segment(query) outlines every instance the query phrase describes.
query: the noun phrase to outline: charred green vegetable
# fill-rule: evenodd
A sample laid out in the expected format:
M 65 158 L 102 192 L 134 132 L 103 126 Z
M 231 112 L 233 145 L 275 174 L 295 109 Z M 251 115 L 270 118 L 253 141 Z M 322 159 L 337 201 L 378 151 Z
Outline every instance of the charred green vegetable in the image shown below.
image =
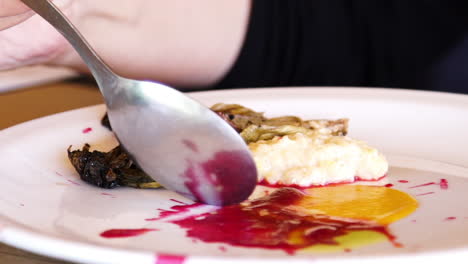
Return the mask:
M 68 155 L 69 159 L 79 174 L 82 180 L 99 187 L 104 188 L 114 188 L 120 186 L 126 186 L 138 188 L 158 188 L 162 186 L 156 182 L 136 166 L 124 151 L 118 146 L 109 152 L 89 151 L 90 147 L 89 143 L 85 145 L 82 150 L 77 150 L 71 151 L 71 145 L 68 149 Z
M 329 134 L 337 136 L 347 135 L 348 119 L 328 120 L 304 120 L 295 116 L 285 116 L 273 118 L 266 118 L 263 114 L 237 104 L 224 104 L 220 103 L 212 106 L 211 109 L 214 111 L 230 124 L 233 128 L 237 130 L 245 141 L 247 143 L 255 142 L 259 140 L 269 140 L 276 136 L 281 136 L 299 133 L 307 134 L 316 131 L 320 131 L 320 133 Z

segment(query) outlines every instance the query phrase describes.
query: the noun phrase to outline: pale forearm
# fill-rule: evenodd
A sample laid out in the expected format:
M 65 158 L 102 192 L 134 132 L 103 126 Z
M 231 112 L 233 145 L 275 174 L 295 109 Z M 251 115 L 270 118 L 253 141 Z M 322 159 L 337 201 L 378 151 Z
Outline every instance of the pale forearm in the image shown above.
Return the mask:
M 78 28 L 104 59 L 117 72 L 128 77 L 140 79 L 153 79 L 181 87 L 205 87 L 214 83 L 222 77 L 234 61 L 241 46 L 247 25 L 250 6 L 249 0 L 206 0 L 194 1 L 174 0 L 170 1 L 154 0 L 79 0 L 80 4 L 76 5 L 72 19 Z M 69 46 L 65 51 L 53 59 L 49 63 L 74 67 L 83 70 L 87 70 L 78 56 Z

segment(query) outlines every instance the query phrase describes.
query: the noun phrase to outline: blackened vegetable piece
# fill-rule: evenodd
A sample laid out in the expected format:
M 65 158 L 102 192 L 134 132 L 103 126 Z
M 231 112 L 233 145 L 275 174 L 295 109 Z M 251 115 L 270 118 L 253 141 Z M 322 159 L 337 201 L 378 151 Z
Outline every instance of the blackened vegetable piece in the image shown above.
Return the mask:
M 90 147 L 90 144 L 85 144 L 82 150 L 77 150 L 71 151 L 71 145 L 68 149 L 68 155 L 69 159 L 79 174 L 81 179 L 93 185 L 103 188 L 114 188 L 118 186 L 128 186 L 138 188 L 157 188 L 162 187 L 150 177 L 137 167 L 124 151 L 118 146 L 109 152 L 89 151 Z

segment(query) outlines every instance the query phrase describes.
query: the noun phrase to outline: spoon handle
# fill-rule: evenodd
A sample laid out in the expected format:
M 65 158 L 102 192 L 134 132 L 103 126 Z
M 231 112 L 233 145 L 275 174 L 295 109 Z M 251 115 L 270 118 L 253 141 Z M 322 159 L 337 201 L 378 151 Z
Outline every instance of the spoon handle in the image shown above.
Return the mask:
M 66 38 L 79 54 L 87 65 L 98 82 L 103 81 L 102 78 L 106 78 L 111 79 L 118 78 L 109 67 L 97 54 L 81 34 L 65 16 L 50 0 L 20 0 L 26 5 L 47 21 Z

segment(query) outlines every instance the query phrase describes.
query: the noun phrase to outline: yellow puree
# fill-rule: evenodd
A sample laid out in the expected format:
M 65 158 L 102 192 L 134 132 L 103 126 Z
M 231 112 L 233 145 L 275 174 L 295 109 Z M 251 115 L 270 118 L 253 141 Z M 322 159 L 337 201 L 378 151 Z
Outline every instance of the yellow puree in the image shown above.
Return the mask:
M 306 190 L 308 195 L 297 209 L 304 210 L 308 213 L 321 214 L 332 216 L 372 221 L 382 225 L 388 225 L 409 215 L 418 208 L 418 202 L 410 195 L 395 189 L 379 186 L 351 185 L 339 185 L 341 186 L 314 188 Z M 325 252 L 355 248 L 373 243 L 387 240 L 386 236 L 380 233 L 372 231 L 355 231 L 337 238 L 337 245 L 316 245 L 305 249 L 306 251 Z M 292 237 L 290 242 L 294 243 L 294 237 Z

